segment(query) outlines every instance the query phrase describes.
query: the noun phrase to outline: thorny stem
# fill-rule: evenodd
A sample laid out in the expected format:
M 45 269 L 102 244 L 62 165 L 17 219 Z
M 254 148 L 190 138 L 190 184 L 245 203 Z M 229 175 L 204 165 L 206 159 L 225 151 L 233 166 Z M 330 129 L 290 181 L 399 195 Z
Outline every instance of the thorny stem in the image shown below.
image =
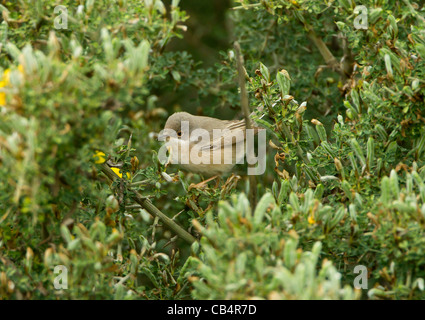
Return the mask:
M 245 71 L 243 65 L 243 58 L 241 54 L 240 44 L 236 41 L 234 44 L 236 60 L 237 63 L 238 75 L 240 90 L 241 107 L 244 115 L 246 129 L 252 129 L 251 121 L 249 115 L 250 115 L 248 95 L 247 93 L 245 81 Z M 257 193 L 257 183 L 255 175 L 249 175 L 249 188 L 250 186 L 249 195 L 250 201 L 252 209 L 256 207 Z M 248 161 L 248 166 L 253 167 L 254 165 L 249 164 L 253 161 Z M 251 155 L 247 154 L 247 158 Z
M 329 65 L 331 68 L 340 72 L 340 65 L 336 58 L 333 55 L 324 42 L 320 37 L 318 37 L 314 31 L 311 26 L 306 26 L 308 29 L 308 35 L 318 49 L 320 53 L 324 59 L 327 65 Z
M 144 197 L 136 191 L 128 187 L 128 191 L 133 194 L 132 199 L 136 202 L 149 213 L 153 216 L 159 219 L 170 229 L 177 234 L 181 238 L 189 243 L 192 243 L 196 241 L 196 239 L 171 219 L 154 206 L 152 202 L 148 198 Z M 101 166 L 101 171 L 112 181 L 120 179 L 110 168 L 105 162 Z

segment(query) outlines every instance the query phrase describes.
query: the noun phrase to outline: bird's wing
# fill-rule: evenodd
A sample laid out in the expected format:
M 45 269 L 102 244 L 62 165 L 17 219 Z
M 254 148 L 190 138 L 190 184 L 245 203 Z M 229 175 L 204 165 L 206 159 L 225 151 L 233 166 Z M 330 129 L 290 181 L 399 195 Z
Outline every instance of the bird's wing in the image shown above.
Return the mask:
M 231 130 L 240 129 L 245 129 L 245 120 L 236 120 L 234 121 L 229 121 L 229 123 L 226 128 L 227 129 Z
M 202 146 L 201 149 L 202 150 L 210 149 L 211 151 L 231 145 L 236 144 L 245 140 L 245 120 L 236 120 L 234 121 L 229 121 L 223 132 L 224 134 L 217 138 L 212 137 L 211 142 L 209 145 Z M 232 138 L 230 141 L 230 136 Z

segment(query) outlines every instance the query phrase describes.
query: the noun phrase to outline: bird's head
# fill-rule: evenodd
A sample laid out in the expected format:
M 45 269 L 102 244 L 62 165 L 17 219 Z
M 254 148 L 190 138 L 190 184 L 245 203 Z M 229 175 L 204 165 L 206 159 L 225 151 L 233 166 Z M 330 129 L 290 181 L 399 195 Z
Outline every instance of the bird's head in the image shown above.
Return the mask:
M 193 128 L 195 124 L 193 120 L 193 116 L 188 113 L 184 112 L 179 112 L 172 114 L 167 120 L 164 129 L 160 135 L 160 137 L 168 139 L 172 137 L 175 138 L 183 138 L 187 135 L 190 135 L 190 131 L 194 129 Z M 185 123 L 190 124 L 187 126 L 185 126 Z

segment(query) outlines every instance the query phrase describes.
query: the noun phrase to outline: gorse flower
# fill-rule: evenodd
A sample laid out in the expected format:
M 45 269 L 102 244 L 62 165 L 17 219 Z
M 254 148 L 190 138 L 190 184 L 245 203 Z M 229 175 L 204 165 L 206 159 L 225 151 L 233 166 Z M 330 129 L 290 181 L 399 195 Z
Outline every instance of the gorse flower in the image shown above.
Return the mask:
M 6 104 L 6 92 L 5 92 L 1 90 L 5 90 L 2 88 L 8 87 L 10 84 L 10 79 L 11 69 L 6 69 L 3 73 L 3 75 L 0 82 L 0 106 L 5 106 Z M 22 65 L 18 65 L 17 69 L 23 77 L 24 73 L 24 69 Z
M 121 169 L 120 169 L 116 167 L 111 167 L 111 169 L 115 174 L 121 178 L 123 177 L 123 174 L 121 173 Z M 129 173 L 128 172 L 126 173 L 127 179 L 131 179 L 129 178 L 131 177 Z
M 96 152 L 93 156 L 93 158 L 96 158 L 95 161 L 96 164 L 101 164 L 105 162 L 106 161 L 105 157 L 105 153 L 100 151 L 96 151 Z
M 0 106 L 2 106 L 6 104 L 6 93 L 4 92 L 0 92 Z M 0 90 L 6 86 L 6 81 L 2 80 L 1 82 L 0 80 Z
M 95 157 L 95 163 L 97 164 L 101 164 L 105 162 L 106 160 L 106 156 L 104 152 L 100 151 L 96 151 L 96 152 L 93 156 L 94 159 Z M 123 174 L 122 174 L 120 169 L 116 167 L 111 167 L 111 169 L 115 174 L 121 178 L 122 178 Z M 129 173 L 128 172 L 126 174 L 128 180 L 131 177 Z

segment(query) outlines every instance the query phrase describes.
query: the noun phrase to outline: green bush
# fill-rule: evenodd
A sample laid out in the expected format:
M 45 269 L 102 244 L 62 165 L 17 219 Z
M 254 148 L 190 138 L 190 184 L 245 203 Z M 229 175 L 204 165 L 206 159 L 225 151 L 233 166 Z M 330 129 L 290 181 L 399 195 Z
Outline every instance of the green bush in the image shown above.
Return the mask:
M 246 81 L 254 121 L 266 129 L 269 142 L 267 170 L 254 187 L 236 175 L 218 182 L 199 183 L 203 178 L 159 165 L 156 152 L 161 145 L 155 139 L 170 112 L 195 108 L 203 101 L 197 112 L 221 118 L 221 112 L 241 118 L 235 54 L 229 43 L 229 50 L 205 57 L 219 62 L 204 66 L 185 51 L 172 51 L 171 42 L 184 46 L 187 15 L 175 0 L 170 3 L 157 0 L 57 1 L 0 1 L 0 226 L 0 299 L 424 299 L 425 203 L 425 117 L 423 105 L 425 89 L 425 8 L 423 4 L 377 0 L 364 1 L 368 22 L 366 30 L 353 27 L 359 13 L 353 0 L 328 2 L 268 0 L 258 1 L 233 1 L 227 15 L 230 34 L 240 43 L 245 60 Z M 361 265 L 368 269 L 367 290 L 354 289 L 355 267 Z M 68 289 L 55 290 L 54 285 L 57 265 L 67 267 Z M 68 11 L 68 29 L 54 29 L 59 14 L 53 10 L 61 3 Z M 259 202 L 252 208 L 244 193 L 256 187 Z M 115 165 L 115 173 L 105 169 L 106 163 Z M 164 219 L 155 208 L 160 208 L 171 220 Z
M 151 130 L 159 131 L 159 126 L 147 126 L 148 121 L 158 122 L 165 114 L 154 108 L 154 97 L 150 94 L 149 79 L 164 76 L 175 63 L 176 55 L 162 56 L 163 47 L 173 37 L 180 34 L 177 25 L 186 19 L 175 2 L 168 13 L 160 1 L 142 4 L 138 1 L 87 1 L 80 14 L 75 1 L 61 2 L 68 7 L 69 21 L 68 29 L 62 32 L 52 30 L 56 1 L 38 1 L 35 7 L 31 1 L 3 5 L 2 41 L 1 63 L 5 71 L 4 97 L 5 101 L 0 122 L 1 158 L 0 172 L 3 178 L 0 185 L 1 237 L 2 255 L 2 296 L 13 298 L 51 298 L 57 296 L 52 287 L 53 271 L 51 266 L 60 264 L 68 267 L 70 290 L 62 292 L 60 296 L 71 298 L 104 298 L 123 297 L 116 289 L 115 279 L 128 271 L 133 272 L 135 293 L 146 283 L 159 287 L 157 292 L 136 294 L 147 297 L 170 297 L 158 283 L 170 265 L 170 256 L 164 263 L 160 253 L 151 253 L 155 246 L 144 238 L 140 227 L 134 227 L 124 236 L 124 230 L 133 223 L 124 215 L 125 201 L 114 198 L 112 191 L 98 174 L 95 162 L 101 162 L 96 155 L 101 150 L 117 162 L 133 151 L 129 144 L 145 145 L 147 149 L 138 151 L 132 169 L 125 166 L 121 170 L 131 171 L 133 180 L 142 173 L 135 161 L 147 165 L 153 158 L 146 150 L 157 148 L 157 143 L 148 136 Z M 164 67 L 161 71 L 149 66 L 159 59 Z M 139 274 L 147 280 L 134 278 Z M 170 19 L 165 18 L 166 14 L 172 14 Z M 144 251 L 150 254 L 143 259 Z
M 251 212 L 249 201 L 243 194 L 233 196 L 232 200 L 233 206 L 226 202 L 220 202 L 216 222 L 211 212 L 207 216 L 207 223 L 205 229 L 201 226 L 200 231 L 204 236 L 200 243 L 201 251 L 198 258 L 189 261 L 197 269 L 197 276 L 192 275 L 191 280 L 194 286 L 193 297 L 199 299 L 351 299 L 355 297 L 353 290 L 348 286 L 341 289 L 340 280 L 340 275 L 330 261 L 323 260 L 321 268 L 317 266 L 321 250 L 321 243 L 316 241 L 310 252 L 304 252 L 300 249 L 297 250 L 298 236 L 295 232 L 286 233 L 287 222 L 283 217 L 282 213 L 271 193 L 266 193 L 261 199 L 254 212 Z M 199 243 L 192 245 L 199 250 Z

